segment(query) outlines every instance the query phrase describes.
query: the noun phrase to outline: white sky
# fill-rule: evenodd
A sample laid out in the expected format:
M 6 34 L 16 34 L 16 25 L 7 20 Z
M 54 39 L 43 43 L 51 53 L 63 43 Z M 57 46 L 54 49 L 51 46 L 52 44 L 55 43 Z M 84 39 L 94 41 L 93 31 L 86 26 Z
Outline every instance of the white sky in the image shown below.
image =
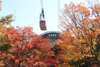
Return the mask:
M 0 16 L 4 16 L 9 14 L 13 14 L 15 18 L 14 17 L 15 21 L 13 23 L 14 26 L 31 26 L 33 27 L 33 31 L 40 34 L 40 33 L 47 32 L 45 31 L 41 31 L 39 25 L 39 15 L 41 11 L 41 9 L 40 0 L 3 0 L 2 7 L 2 11 L 0 12 Z M 72 1 L 76 3 L 82 2 L 82 3 L 87 1 L 85 0 L 43 0 L 44 2 L 45 17 L 47 24 L 46 22 L 47 26 L 47 31 L 59 31 L 58 24 L 59 20 L 58 19 L 58 14 L 62 9 L 63 8 L 65 3 L 70 3 Z

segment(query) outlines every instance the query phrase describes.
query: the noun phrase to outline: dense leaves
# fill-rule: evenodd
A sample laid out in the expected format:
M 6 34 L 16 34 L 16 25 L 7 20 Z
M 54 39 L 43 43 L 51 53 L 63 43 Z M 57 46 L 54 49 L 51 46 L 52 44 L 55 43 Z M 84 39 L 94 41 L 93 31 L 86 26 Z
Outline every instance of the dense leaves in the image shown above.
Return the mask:
M 61 39 L 56 42 L 60 43 L 61 48 L 64 49 L 65 54 L 64 54 L 66 57 L 68 61 L 74 61 L 76 64 L 77 60 L 79 63 L 79 60 L 85 60 L 85 58 L 86 58 L 90 57 L 88 58 L 94 57 L 99 60 L 99 56 L 100 58 L 99 54 L 100 50 L 98 50 L 100 45 L 99 46 L 99 42 L 100 38 L 98 38 L 98 35 L 100 35 L 100 5 L 98 4 L 95 5 L 91 8 L 88 7 L 84 5 L 71 3 L 72 4 L 66 5 L 65 4 L 65 8 L 64 11 L 60 17 L 61 24 L 60 24 L 62 32 L 63 30 L 63 35 Z M 83 64 L 86 61 L 82 61 Z M 81 62 L 80 63 L 81 65 Z
M 38 35 L 33 32 L 31 27 L 27 27 L 21 28 L 23 27 L 19 27 L 17 28 L 4 28 L 1 30 L 1 34 L 4 35 L 3 37 L 1 36 L 2 37 L 1 40 L 6 40 L 4 41 L 0 41 L 1 45 L 0 43 L 0 49 L 2 58 L 1 56 L 0 58 L 3 59 L 4 64 L 5 62 L 6 67 L 23 67 L 21 66 L 28 67 L 35 67 L 33 66 L 37 64 L 38 65 L 37 63 L 41 63 L 39 64 L 42 65 L 40 64 L 45 65 L 43 61 L 44 58 L 46 57 L 43 57 L 49 53 L 47 52 L 51 50 L 51 45 L 48 39 L 44 38 L 39 35 Z M 8 52 L 5 52 L 6 51 Z
M 11 22 L 13 21 L 12 17 L 14 16 L 10 15 L 9 15 L 0 19 L 0 64 L 2 63 L 4 67 L 74 67 L 70 65 L 74 64 L 77 67 L 78 67 L 82 64 L 84 65 L 87 60 L 90 64 L 91 58 L 97 61 L 98 60 L 100 59 L 99 53 L 100 51 L 100 13 L 100 6 L 95 4 L 93 8 L 89 8 L 83 5 L 71 3 L 72 4 L 66 5 L 64 11 L 60 17 L 61 23 L 61 29 L 62 31 L 58 38 L 53 41 L 55 44 L 53 47 L 51 41 L 50 42 L 49 38 L 45 38 L 40 35 L 38 35 L 35 33 L 34 33 L 32 28 L 30 27 L 15 27 L 17 28 L 11 27 Z

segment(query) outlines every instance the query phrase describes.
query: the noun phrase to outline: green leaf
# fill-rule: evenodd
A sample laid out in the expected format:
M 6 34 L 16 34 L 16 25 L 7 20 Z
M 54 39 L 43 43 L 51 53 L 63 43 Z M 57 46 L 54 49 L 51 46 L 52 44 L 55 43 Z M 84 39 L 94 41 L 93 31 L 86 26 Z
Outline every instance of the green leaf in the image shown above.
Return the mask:
M 0 47 L 0 51 L 6 51 L 11 48 L 11 45 L 7 44 L 2 45 Z

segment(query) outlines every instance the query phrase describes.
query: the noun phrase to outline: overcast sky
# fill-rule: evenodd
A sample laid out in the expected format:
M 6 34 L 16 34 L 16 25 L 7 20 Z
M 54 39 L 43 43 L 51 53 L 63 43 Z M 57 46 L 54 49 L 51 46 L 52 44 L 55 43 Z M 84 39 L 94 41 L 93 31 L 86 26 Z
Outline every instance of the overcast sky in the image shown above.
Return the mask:
M 33 27 L 33 31 L 37 33 L 42 33 L 46 31 L 41 31 L 39 25 L 39 17 L 41 10 L 40 0 L 3 0 L 2 7 L 2 11 L 0 12 L 0 16 L 5 16 L 9 14 L 15 15 L 14 16 L 14 22 L 12 24 L 15 26 L 31 26 Z M 72 1 L 76 3 L 78 3 L 82 2 L 83 3 L 87 1 L 85 0 L 43 0 L 44 2 L 43 1 L 44 5 L 45 16 L 47 27 L 47 31 L 59 31 L 58 24 L 58 14 L 60 11 L 60 14 L 63 8 L 65 3 L 70 3 Z

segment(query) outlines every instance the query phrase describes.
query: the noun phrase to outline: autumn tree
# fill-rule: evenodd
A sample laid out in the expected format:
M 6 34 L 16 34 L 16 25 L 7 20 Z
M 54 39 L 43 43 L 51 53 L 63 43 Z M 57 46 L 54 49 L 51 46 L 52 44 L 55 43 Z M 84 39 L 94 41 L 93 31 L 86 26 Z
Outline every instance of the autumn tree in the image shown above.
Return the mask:
M 79 54 L 80 58 L 92 57 L 96 56 L 95 53 L 95 48 L 97 41 L 96 43 L 96 38 L 99 34 L 100 36 L 100 6 L 99 4 L 95 4 L 92 8 L 88 8 L 87 6 L 79 4 L 69 3 L 71 4 L 65 4 L 65 7 L 63 12 L 61 16 L 60 15 L 60 19 L 61 25 L 60 23 L 60 28 L 63 32 L 66 35 L 71 37 L 67 37 L 63 36 L 65 38 L 61 40 L 64 44 L 60 44 L 60 45 L 64 45 L 66 47 L 63 47 L 63 48 L 67 47 L 68 48 L 71 50 L 73 48 L 70 48 L 68 46 L 70 42 L 70 44 L 71 47 L 73 44 L 74 50 L 72 51 L 68 51 L 68 53 L 72 53 L 74 52 L 77 54 Z M 75 51 L 77 48 L 79 51 L 80 52 L 76 52 Z M 70 41 L 68 40 L 70 39 L 72 38 L 72 41 Z M 67 31 L 67 35 L 66 33 Z M 68 41 L 69 41 L 68 43 L 67 41 Z M 66 56 L 68 56 L 67 54 Z

